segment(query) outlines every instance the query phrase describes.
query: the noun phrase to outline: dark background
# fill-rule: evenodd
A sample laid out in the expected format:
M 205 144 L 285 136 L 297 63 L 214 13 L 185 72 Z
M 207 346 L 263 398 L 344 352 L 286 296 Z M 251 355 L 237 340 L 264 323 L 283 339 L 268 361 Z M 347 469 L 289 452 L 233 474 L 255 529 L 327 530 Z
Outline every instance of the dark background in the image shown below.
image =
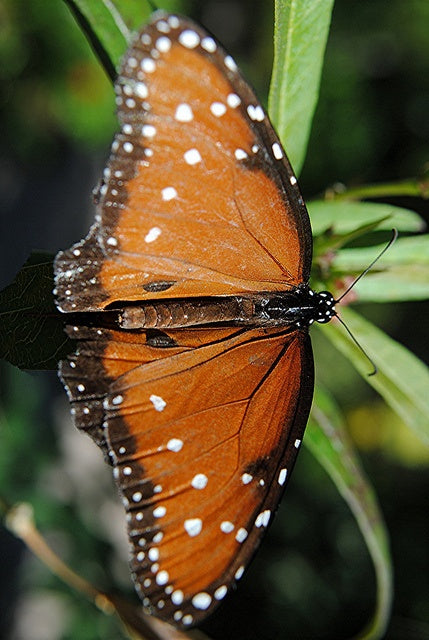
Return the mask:
M 112 89 L 64 4 L 58 0 L 3 0 L 0 4 L 0 188 L 1 288 L 12 279 L 32 249 L 58 251 L 85 235 L 93 216 L 91 191 L 99 179 L 115 127 Z M 300 181 L 305 197 L 312 198 L 337 181 L 352 186 L 419 175 L 429 158 L 429 4 L 424 0 L 338 0 L 335 7 L 321 90 L 307 159 Z M 349 510 L 313 457 L 303 450 L 274 526 L 239 588 L 203 627 L 214 638 L 266 639 L 281 638 L 349 638 L 365 625 L 374 607 L 374 576 L 368 554 Z M 11 502 L 27 499 L 34 505 L 38 524 L 54 547 L 74 568 L 101 587 L 130 591 L 121 507 L 117 505 L 109 474 L 94 446 L 72 429 L 66 399 L 55 372 L 24 373 L 2 363 L 0 367 L 0 493 Z M 363 465 L 376 490 L 390 532 L 395 574 L 395 601 L 388 639 L 429 640 L 428 485 L 428 452 L 340 356 L 327 347 L 319 330 L 314 340 L 318 377 L 334 392 L 346 415 L 351 434 L 361 450 Z M 0 637 L 15 640 L 121 638 L 121 629 L 58 581 L 5 530 L 0 528 Z M 229 48 L 262 99 L 266 101 L 272 57 L 272 2 L 181 2 L 181 10 L 204 23 Z M 426 362 L 428 358 L 427 302 L 359 307 L 367 316 Z M 429 220 L 428 201 L 406 198 L 392 202 L 414 209 Z

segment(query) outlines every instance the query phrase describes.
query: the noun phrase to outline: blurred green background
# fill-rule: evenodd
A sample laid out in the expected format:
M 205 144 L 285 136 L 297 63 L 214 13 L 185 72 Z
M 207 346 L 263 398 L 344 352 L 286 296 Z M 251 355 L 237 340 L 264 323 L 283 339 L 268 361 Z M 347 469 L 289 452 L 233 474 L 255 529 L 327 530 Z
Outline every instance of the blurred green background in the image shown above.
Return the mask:
M 84 236 L 93 218 L 91 191 L 99 179 L 116 125 L 112 87 L 64 3 L 59 0 L 0 0 L 0 236 L 2 240 L 0 286 L 7 285 L 33 248 L 56 252 Z M 419 175 L 429 157 L 429 3 L 425 0 L 336 0 L 319 102 L 306 163 L 299 183 L 307 200 L 337 182 L 352 186 Z M 313 457 L 303 450 L 276 521 L 240 587 L 203 627 L 212 638 L 259 639 L 349 638 L 365 625 L 374 605 L 374 576 L 367 551 L 348 509 Z M 118 505 L 109 472 L 94 445 L 73 429 L 65 396 L 55 372 L 25 373 L 0 363 L 0 494 L 10 502 L 28 499 L 35 507 L 37 522 L 53 546 L 78 572 L 105 589 L 116 588 L 133 596 L 127 567 L 122 508 Z M 346 414 L 351 434 L 362 453 L 363 464 L 375 487 L 390 532 L 395 574 L 395 601 L 388 639 L 429 640 L 428 452 L 323 337 L 323 329 L 314 336 L 317 376 L 334 394 Z M 5 529 L 0 529 L 0 637 L 15 640 L 123 638 L 121 629 L 49 574 Z M 273 3 L 240 1 L 158 2 L 194 17 L 214 32 L 239 62 L 244 73 L 266 103 L 272 59 Z M 427 302 L 360 307 L 362 312 L 424 360 L 428 361 Z M 428 221 L 429 203 L 423 200 L 404 198 L 389 201 L 416 210 Z M 146 11 L 145 1 L 129 0 L 130 10 Z

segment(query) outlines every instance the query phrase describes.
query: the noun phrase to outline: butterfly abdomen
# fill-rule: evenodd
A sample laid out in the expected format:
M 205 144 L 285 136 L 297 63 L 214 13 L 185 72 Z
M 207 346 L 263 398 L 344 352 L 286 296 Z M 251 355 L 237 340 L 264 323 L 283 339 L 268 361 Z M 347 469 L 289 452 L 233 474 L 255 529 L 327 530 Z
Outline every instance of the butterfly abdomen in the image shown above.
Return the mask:
M 253 306 L 252 301 L 236 297 L 224 297 L 220 298 L 190 300 L 169 300 L 153 301 L 125 307 L 119 314 L 119 326 L 124 329 L 160 329 L 194 327 L 221 322 L 230 324 L 242 321 L 251 316 Z

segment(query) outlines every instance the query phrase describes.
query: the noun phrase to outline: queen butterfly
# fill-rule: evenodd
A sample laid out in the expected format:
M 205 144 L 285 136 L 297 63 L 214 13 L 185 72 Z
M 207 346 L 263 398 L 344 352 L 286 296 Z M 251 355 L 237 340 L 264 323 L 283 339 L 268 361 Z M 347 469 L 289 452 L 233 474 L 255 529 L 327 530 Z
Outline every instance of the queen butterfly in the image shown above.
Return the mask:
M 86 238 L 55 257 L 56 301 L 60 310 L 72 316 L 68 333 L 79 342 L 75 353 L 60 364 L 60 374 L 71 403 L 75 424 L 94 439 L 109 459 L 126 510 L 132 553 L 131 567 L 136 587 L 148 612 L 185 628 L 198 623 L 218 605 L 243 573 L 271 521 L 295 461 L 309 413 L 313 391 L 313 360 L 308 328 L 313 321 L 328 322 L 335 314 L 332 294 L 314 293 L 308 286 L 312 252 L 311 224 L 292 169 L 265 112 L 233 60 L 212 36 L 189 19 L 158 11 L 132 42 L 124 58 L 115 88 L 121 131 L 116 135 L 102 184 L 98 190 L 96 220 Z

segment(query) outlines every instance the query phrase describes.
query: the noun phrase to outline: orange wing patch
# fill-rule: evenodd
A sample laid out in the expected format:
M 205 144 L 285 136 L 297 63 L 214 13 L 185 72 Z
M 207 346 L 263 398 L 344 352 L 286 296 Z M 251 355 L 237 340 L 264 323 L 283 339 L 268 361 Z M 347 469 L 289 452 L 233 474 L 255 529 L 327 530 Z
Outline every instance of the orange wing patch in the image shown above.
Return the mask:
M 57 296 L 63 311 L 100 309 L 122 300 L 132 301 L 152 297 L 176 297 L 237 294 L 260 291 L 285 290 L 307 280 L 311 261 L 311 246 L 308 242 L 308 215 L 280 143 L 255 95 L 242 78 L 233 61 L 202 29 L 182 19 L 177 27 L 168 25 L 168 33 L 159 31 L 157 19 L 136 38 L 125 59 L 116 85 L 121 132 L 116 136 L 101 189 L 96 223 L 86 239 L 56 258 Z
M 130 337 L 122 332 L 109 332 L 102 353 L 95 330 L 84 330 L 87 337 L 71 367 L 64 364 L 62 374 L 80 416 L 89 402 L 84 390 L 90 389 L 93 375 L 102 369 L 108 389 L 99 401 L 103 409 L 103 429 L 114 466 L 114 473 L 128 513 L 129 532 L 133 547 L 132 569 L 145 605 L 158 616 L 183 625 L 194 624 L 224 598 L 234 580 L 240 577 L 259 543 L 284 488 L 286 476 L 291 470 L 307 417 L 312 390 L 311 357 L 307 337 L 299 332 L 225 329 L 204 332 L 204 345 L 153 349 L 146 345 L 144 335 Z M 171 331 L 178 345 L 189 340 L 186 332 Z M 147 362 L 144 366 L 136 365 L 136 361 Z

